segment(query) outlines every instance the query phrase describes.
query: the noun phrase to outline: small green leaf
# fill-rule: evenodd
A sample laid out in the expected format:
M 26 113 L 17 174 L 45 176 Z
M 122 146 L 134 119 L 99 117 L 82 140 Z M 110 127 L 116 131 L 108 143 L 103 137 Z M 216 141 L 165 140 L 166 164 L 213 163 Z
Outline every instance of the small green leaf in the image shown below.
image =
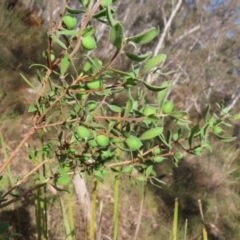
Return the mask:
M 66 52 L 62 58 L 61 57 L 60 65 L 60 69 L 61 77 L 63 77 L 68 69 L 70 62 L 69 58 L 69 54 L 67 53 Z
M 158 137 L 158 140 L 162 143 L 169 148 L 171 148 L 171 145 L 169 145 L 165 138 L 164 134 L 160 133 Z
M 104 177 L 103 179 L 104 175 L 102 170 L 94 170 L 93 175 L 97 180 L 103 183 L 104 181 Z
M 67 13 L 68 12 L 72 14 L 76 14 L 85 13 L 85 10 L 83 9 L 75 9 L 71 8 L 68 6 L 66 6 Z
M 152 128 L 143 133 L 139 138 L 141 140 L 145 140 L 152 139 L 157 136 L 158 136 L 163 132 L 163 128 L 161 127 L 155 127 L 157 128 Z
M 149 84 L 144 81 L 143 83 L 149 90 L 154 91 L 161 91 L 167 89 L 165 88 L 169 89 L 167 88 L 172 85 L 172 81 L 165 82 L 159 86 L 154 86 Z
M 160 29 L 152 27 L 154 28 L 151 28 L 139 34 L 132 37 L 130 37 L 126 40 L 129 42 L 133 42 L 139 44 L 144 44 L 149 42 L 157 36 L 159 32 L 159 30 Z
M 153 162 L 158 163 L 162 162 L 167 158 L 161 157 L 154 157 L 153 160 Z
M 59 45 L 64 49 L 66 50 L 67 48 L 65 44 L 60 40 L 59 39 L 56 35 L 53 34 L 51 37 L 53 41 Z
M 199 156 L 203 155 L 202 154 L 202 147 L 197 147 L 193 149 L 193 154 Z
M 166 141 L 167 141 L 169 146 L 171 146 L 172 137 L 172 133 L 171 130 L 168 130 L 167 132 L 167 136 Z M 170 149 L 171 149 L 171 148 L 170 147 Z
M 225 137 L 215 134 L 214 134 L 217 138 L 223 142 L 227 143 L 228 142 L 234 141 L 236 138 L 237 137 Z
M 142 143 L 139 138 L 138 138 L 134 136 L 130 136 L 126 139 L 125 143 L 129 148 L 131 151 L 135 151 L 140 149 L 142 145 Z M 129 131 L 126 132 L 129 133 Z M 129 130 L 131 129 L 126 129 Z
M 137 180 L 142 182 L 146 181 L 146 178 L 144 177 L 137 177 Z
M 93 27 L 91 26 L 89 26 L 85 28 L 81 33 L 83 37 L 92 36 L 93 35 L 95 31 Z
M 171 117 L 176 119 L 180 119 L 180 118 L 184 119 L 188 119 L 189 117 L 188 113 L 183 111 L 178 111 L 180 112 L 172 112 L 168 115 Z
M 142 75 L 144 75 L 150 71 L 155 67 L 161 63 L 166 59 L 166 55 L 164 54 L 161 54 L 157 55 L 154 57 L 148 60 L 143 67 L 142 71 Z
M 130 52 L 128 52 L 126 51 L 125 53 L 128 58 L 133 61 L 138 62 L 142 62 L 149 58 L 152 54 L 152 52 L 149 52 L 145 54 L 140 55 L 136 55 Z
M 125 173 L 131 173 L 133 169 L 133 166 L 127 166 L 123 168 L 122 172 Z
M 79 31 L 75 30 L 71 30 L 63 29 L 65 30 L 61 30 L 57 31 L 57 34 L 62 35 L 70 35 L 73 36 L 71 35 L 76 36 L 79 34 Z
M 102 10 L 98 12 L 93 15 L 93 18 L 98 18 L 96 19 L 103 18 L 107 18 L 107 9 L 106 8 L 102 9 Z M 112 8 L 111 11 L 112 16 L 115 12 Z
M 166 88 L 159 91 L 158 94 L 158 105 L 161 110 L 162 108 L 162 107 L 166 99 L 168 91 L 169 91 L 170 85 L 171 87 L 173 82 L 171 81 L 169 82 L 164 82 L 161 86 L 165 87 L 163 86 L 166 85 Z
M 24 75 L 20 73 L 21 76 L 24 80 L 30 87 L 36 91 L 38 91 L 37 87 L 34 86 Z
M 94 74 L 100 70 L 102 66 L 100 65 L 102 64 L 100 64 L 98 59 L 94 59 L 87 55 L 84 56 L 88 59 L 88 60 L 91 66 L 92 73 Z
M 200 134 L 201 133 L 201 129 L 200 129 L 198 124 L 196 125 L 192 128 L 188 139 L 189 144 L 190 148 L 192 145 L 192 141 L 195 136 Z
M 28 109 L 28 111 L 29 113 L 34 112 L 38 111 L 37 110 L 37 109 L 34 105 L 30 105 Z
M 109 103 L 108 106 L 113 112 L 121 112 L 121 108 L 115 105 L 111 105 Z
M 62 185 L 67 185 L 70 181 L 70 179 L 67 173 L 64 168 L 58 168 L 58 173 L 61 175 L 57 178 L 56 183 Z
M 209 142 L 204 142 L 206 143 L 202 144 L 202 148 L 204 147 L 207 148 L 212 154 L 212 148 Z
M 129 113 L 132 111 L 133 105 L 133 100 L 129 98 L 125 108 L 124 117 L 128 117 Z
M 107 19 L 110 26 L 113 27 L 115 24 L 115 20 L 114 22 L 112 9 L 109 4 L 108 6 L 107 4 Z
M 240 113 L 239 113 L 237 114 L 236 114 L 230 117 L 230 120 L 236 120 L 240 119 Z
M 153 170 L 153 165 L 151 165 L 147 167 L 146 172 L 145 171 L 146 176 L 150 176 L 148 175 L 152 174 Z
M 174 153 L 173 157 L 176 163 L 179 163 L 177 162 L 183 158 L 183 154 L 181 152 L 178 152 Z
M 210 105 L 208 105 L 205 110 L 203 115 L 204 119 L 205 124 L 207 122 L 207 118 L 209 113 L 210 107 Z
M 114 46 L 119 50 L 122 48 L 122 44 L 124 35 L 124 32 L 122 24 L 119 22 L 117 23 L 111 28 L 110 33 L 110 41 L 113 45 Z

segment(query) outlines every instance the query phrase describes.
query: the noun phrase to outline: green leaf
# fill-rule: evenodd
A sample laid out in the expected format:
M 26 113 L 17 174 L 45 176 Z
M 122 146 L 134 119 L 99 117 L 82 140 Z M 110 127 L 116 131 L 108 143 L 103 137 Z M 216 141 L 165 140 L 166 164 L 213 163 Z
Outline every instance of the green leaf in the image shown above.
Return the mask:
M 124 30 L 122 24 L 119 22 L 117 23 L 111 28 L 110 33 L 110 41 L 113 45 L 114 46 L 119 50 L 122 48 L 122 44 L 124 35 Z
M 123 168 L 122 172 L 125 173 L 131 173 L 133 169 L 133 166 L 127 166 Z
M 137 62 L 142 62 L 149 58 L 152 54 L 152 52 L 149 52 L 145 54 L 140 55 L 136 55 L 130 52 L 125 51 L 126 56 L 131 60 Z
M 85 28 L 81 33 L 83 37 L 92 36 L 93 35 L 95 31 L 93 27 L 91 26 L 89 26 Z
M 113 27 L 115 24 L 115 20 L 114 22 L 112 9 L 109 4 L 108 6 L 107 4 L 107 19 L 110 26 Z
M 121 112 L 121 108 L 115 105 L 112 105 L 108 104 L 108 107 L 114 112 L 118 112 L 116 113 Z
M 163 128 L 161 127 L 155 127 L 157 128 L 153 128 L 148 130 L 142 134 L 139 138 L 141 140 L 145 140 L 152 139 L 157 136 L 158 136 L 163 132 Z
M 183 118 L 184 119 L 188 119 L 189 117 L 188 113 L 183 111 L 178 111 L 180 112 L 171 112 L 169 115 L 169 116 L 174 118 L 177 119 Z
M 215 134 L 214 134 L 217 138 L 223 142 L 227 143 L 228 142 L 234 141 L 236 138 L 237 137 L 225 137 Z
M 70 181 L 70 179 L 67 173 L 64 168 L 58 168 L 58 173 L 61 175 L 57 178 L 56 183 L 62 185 L 67 185 Z
M 60 65 L 60 69 L 61 77 L 63 77 L 68 69 L 70 62 L 69 58 L 69 54 L 67 53 L 66 52 L 62 58 L 61 57 Z
M 166 141 L 167 141 L 169 146 L 171 146 L 172 137 L 172 133 L 171 130 L 168 130 L 167 132 L 167 136 Z M 170 147 L 170 149 L 171 149 L 171 148 Z
M 166 59 L 166 55 L 164 54 L 161 54 L 157 55 L 154 57 L 148 60 L 143 67 L 142 71 L 142 75 L 144 75 L 150 71 L 155 67 L 165 60 Z
M 230 117 L 230 120 L 236 120 L 240 119 L 240 113 L 239 113 L 237 114 L 236 114 Z
M 124 117 L 128 117 L 129 113 L 132 111 L 133 105 L 133 100 L 129 98 L 125 108 Z
M 71 8 L 68 6 L 66 6 L 67 13 L 68 12 L 72 14 L 76 14 L 85 13 L 85 10 L 83 9 L 75 9 Z
M 136 179 L 139 181 L 143 182 L 147 180 L 146 179 L 145 177 L 137 177 Z
M 169 88 L 169 86 L 171 86 L 173 82 L 171 81 L 165 82 L 159 86 L 154 86 L 149 84 L 144 81 L 143 82 L 143 83 L 149 90 L 154 91 L 161 91 L 167 89 L 165 88 Z
M 191 130 L 188 140 L 190 147 L 192 146 L 192 141 L 194 137 L 195 136 L 201 133 L 201 129 L 200 129 L 198 124 L 194 126 Z
M 32 84 L 24 75 L 20 73 L 20 74 L 23 79 L 30 87 L 36 91 L 38 91 L 37 87 Z
M 212 154 L 212 149 L 211 145 L 207 142 L 206 141 L 203 145 L 202 143 L 202 148 L 204 147 L 207 148 Z
M 139 44 L 144 44 L 149 42 L 157 36 L 159 32 L 159 30 L 160 29 L 152 27 L 154 28 L 151 28 L 139 34 L 132 37 L 130 37 L 126 40 L 129 42 L 133 42 Z
M 77 36 L 79 33 L 79 31 L 75 30 L 66 30 L 68 29 L 64 30 L 66 29 L 57 31 L 57 34 L 62 35 L 72 35 Z
M 205 124 L 207 122 L 207 118 L 210 110 L 210 105 L 208 105 L 205 110 L 203 115 L 204 119 Z
M 102 170 L 94 170 L 93 175 L 97 180 L 103 183 L 104 181 L 104 177 L 103 179 L 104 175 Z
M 37 109 L 34 105 L 30 105 L 28 109 L 29 114 L 30 113 L 38 111 L 37 110 Z
M 106 8 L 102 9 L 102 10 L 98 12 L 93 15 L 93 18 L 97 18 L 98 19 L 103 17 L 107 18 L 107 9 Z M 112 16 L 115 12 L 112 8 L 111 11 Z
M 194 155 L 201 156 L 202 154 L 202 147 L 197 147 L 195 148 L 194 148 L 192 152 Z
M 84 56 L 88 59 L 88 60 L 91 65 L 92 73 L 94 74 L 99 71 L 102 67 L 100 63 L 99 65 L 99 61 L 98 59 L 94 59 L 87 55 Z
M 171 81 L 169 82 L 165 82 L 160 86 L 163 86 L 163 88 L 166 84 L 166 88 L 159 91 L 158 94 L 158 105 L 161 110 L 162 108 L 162 107 L 166 99 L 168 91 L 169 91 L 170 85 L 171 87 L 173 82 Z
M 171 145 L 169 145 L 165 138 L 165 137 L 161 132 L 158 137 L 158 140 L 162 143 L 166 145 L 164 146 L 168 146 L 166 147 L 171 148 Z
M 153 170 L 154 172 L 153 168 L 153 165 L 151 165 L 147 167 L 146 172 L 145 171 L 146 176 L 150 176 L 148 175 L 152 174 Z
M 160 156 L 158 157 L 154 157 L 153 160 L 154 163 L 158 163 L 163 162 L 166 158 Z
M 59 39 L 56 35 L 53 34 L 51 37 L 53 41 L 59 45 L 64 49 L 66 50 L 67 48 L 65 44 L 60 40 Z
M 33 64 L 31 65 L 30 65 L 29 69 L 33 67 L 41 67 L 46 69 L 47 71 L 48 69 L 48 67 L 44 65 L 40 64 Z M 20 72 L 20 74 L 21 74 L 21 73 Z

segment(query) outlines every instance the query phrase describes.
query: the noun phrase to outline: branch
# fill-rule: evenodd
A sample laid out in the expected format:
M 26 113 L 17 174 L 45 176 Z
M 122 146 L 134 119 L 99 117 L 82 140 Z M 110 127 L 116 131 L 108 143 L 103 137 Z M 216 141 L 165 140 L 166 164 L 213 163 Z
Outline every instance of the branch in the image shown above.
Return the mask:
M 169 18 L 165 25 L 164 29 L 162 33 L 158 43 L 154 51 L 153 56 L 156 56 L 158 54 L 160 50 L 163 46 L 164 41 L 174 18 L 178 11 L 182 3 L 182 0 L 179 0 L 177 4 L 174 9 L 173 9 Z M 151 81 L 151 74 L 148 74 L 146 81 L 148 83 L 152 82 Z M 164 23 L 166 20 L 164 16 L 164 18 Z
M 161 35 L 159 42 L 156 47 L 154 52 L 154 56 L 158 54 L 160 49 L 163 47 L 164 40 L 169 29 L 175 16 L 177 13 L 182 3 L 182 0 L 179 0 L 177 4 L 173 10 L 172 11 L 171 15 L 168 20 L 165 26 L 162 34 Z

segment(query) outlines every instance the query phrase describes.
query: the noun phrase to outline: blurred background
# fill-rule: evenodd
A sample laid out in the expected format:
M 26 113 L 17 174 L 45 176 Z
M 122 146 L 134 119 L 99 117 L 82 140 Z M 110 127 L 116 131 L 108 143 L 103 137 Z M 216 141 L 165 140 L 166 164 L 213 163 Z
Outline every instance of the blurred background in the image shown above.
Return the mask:
M 135 49 L 135 53 L 144 53 L 148 51 L 167 54 L 167 59 L 162 66 L 162 72 L 176 71 L 172 74 L 164 77 L 160 76 L 153 80 L 158 84 L 165 80 L 174 79 L 174 85 L 168 97 L 173 100 L 178 110 L 185 109 L 190 113 L 190 118 L 195 122 L 201 122 L 203 110 L 210 103 L 212 107 L 211 111 L 217 111 L 216 104 L 222 101 L 228 106 L 234 107 L 236 112 L 240 112 L 240 0 L 134 0 L 130 1 L 120 0 L 114 3 L 117 17 L 123 22 L 126 36 L 132 36 L 152 26 L 160 28 L 160 35 L 151 42 Z M 213 154 L 207 153 L 202 157 L 186 156 L 177 168 L 169 163 L 160 164 L 156 169 L 157 173 L 166 184 L 160 190 L 149 185 L 139 238 L 141 240 L 168 239 L 172 228 L 172 222 L 174 199 L 178 196 L 180 204 L 180 233 L 184 228 L 184 221 L 188 218 L 190 239 L 198 239 L 202 225 L 201 219 L 198 208 L 198 199 L 202 200 L 205 218 L 208 228 L 210 239 L 240 239 L 240 190 L 239 175 L 240 157 L 239 150 L 240 126 L 239 122 L 234 122 L 234 128 L 225 134 L 237 137 L 236 142 L 222 145 L 213 139 Z M 28 67 L 33 63 L 45 63 L 42 57 L 42 52 L 47 46 L 47 34 L 49 15 L 49 0 L 5 0 L 0 3 L 0 104 L 0 130 L 3 134 L 9 151 L 12 151 L 24 134 L 30 123 L 26 110 L 35 97 L 18 73 L 22 73 L 34 82 L 36 80 L 35 71 Z M 140 201 L 140 189 L 137 185 L 133 187 L 128 181 L 122 179 L 121 186 L 122 196 L 120 200 L 119 239 L 133 239 L 134 230 L 137 223 Z M 32 198 L 24 200 L 17 208 L 1 213 L 0 218 L 9 220 L 26 239 L 35 239 L 33 217 Z M 112 193 L 113 189 L 111 184 L 112 180 L 110 176 L 98 192 L 98 201 L 104 203 L 102 230 L 104 236 L 111 236 Z M 106 62 L 112 49 L 107 39 L 108 33 L 108 27 L 103 24 L 96 23 L 96 36 L 98 43 L 97 49 L 93 54 Z M 50 239 L 65 239 L 61 219 L 61 213 L 53 202 L 50 211 L 51 225 L 55 231 L 49 233 Z M 32 167 L 30 163 L 24 162 L 20 170 L 16 160 L 12 166 L 15 173 L 20 175 L 19 171 L 27 172 Z M 130 62 L 121 56 L 115 64 L 120 69 L 127 70 L 130 66 Z M 81 215 L 76 216 L 78 239 L 82 239 Z M 57 17 L 62 1 L 57 0 L 53 17 Z M 68 5 L 79 9 L 79 0 L 71 0 Z M 148 102 L 154 102 L 156 98 L 152 95 L 146 96 Z M 24 223 L 21 219 L 22 214 L 29 216 Z M 122 97 L 112 100 L 121 105 Z

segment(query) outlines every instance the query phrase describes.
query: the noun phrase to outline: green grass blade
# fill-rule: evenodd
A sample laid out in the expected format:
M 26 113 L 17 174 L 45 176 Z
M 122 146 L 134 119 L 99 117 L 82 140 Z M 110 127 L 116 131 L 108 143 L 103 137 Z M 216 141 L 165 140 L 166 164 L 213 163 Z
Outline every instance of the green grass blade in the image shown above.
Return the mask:
M 187 231 L 188 225 L 188 221 L 186 218 L 185 222 L 184 233 L 184 240 L 187 240 Z
M 178 220 L 178 200 L 176 197 L 175 201 L 174 210 L 173 226 L 173 234 L 172 232 L 173 236 L 173 240 L 177 240 L 177 236 Z
M 67 237 L 68 240 L 73 240 L 72 236 L 71 235 L 71 231 L 68 220 L 66 216 L 63 202 L 60 196 L 59 195 L 60 207 L 62 212 L 63 220 L 64 224 Z
M 119 202 L 119 179 L 118 175 L 115 176 L 114 187 L 114 211 L 113 222 L 114 226 L 112 227 L 114 227 L 113 234 L 113 239 L 116 240 L 118 239 L 118 218 Z

